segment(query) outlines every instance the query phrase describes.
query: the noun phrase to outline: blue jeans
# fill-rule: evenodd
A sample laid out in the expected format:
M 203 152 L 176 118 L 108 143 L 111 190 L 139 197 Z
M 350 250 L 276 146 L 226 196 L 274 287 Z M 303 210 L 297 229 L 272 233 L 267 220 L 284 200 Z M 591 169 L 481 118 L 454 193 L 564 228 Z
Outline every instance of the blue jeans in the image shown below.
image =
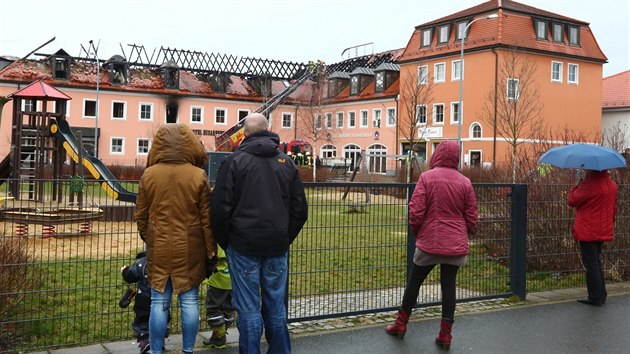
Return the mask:
M 288 272 L 288 252 L 280 256 L 267 257 L 246 255 L 235 251 L 232 247 L 228 247 L 227 254 L 233 290 L 233 304 L 238 313 L 237 322 L 237 327 L 239 331 L 239 353 L 254 354 L 260 353 L 260 343 L 264 323 L 265 337 L 269 347 L 267 353 L 279 354 L 291 353 L 291 346 L 287 323 L 287 313 L 285 303 L 286 287 Z
M 151 351 L 152 354 L 161 354 L 164 346 L 164 341 L 167 331 L 171 300 L 173 290 L 171 281 L 169 278 L 165 291 L 162 293 L 152 288 L 151 291 L 151 307 L 149 323 L 149 335 Z M 183 344 L 182 348 L 185 353 L 193 353 L 200 320 L 198 301 L 198 286 L 178 295 L 181 312 L 182 330 Z

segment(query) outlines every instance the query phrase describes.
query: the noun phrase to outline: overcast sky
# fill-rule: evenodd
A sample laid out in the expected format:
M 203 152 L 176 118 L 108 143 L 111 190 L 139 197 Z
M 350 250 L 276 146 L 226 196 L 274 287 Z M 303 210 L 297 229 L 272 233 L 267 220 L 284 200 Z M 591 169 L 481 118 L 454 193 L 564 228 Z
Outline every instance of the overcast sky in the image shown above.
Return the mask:
M 55 36 L 55 41 L 37 52 L 50 53 L 62 48 L 72 55 L 79 56 L 81 44 L 87 48 L 89 40 L 100 43 L 98 56 L 104 60 L 115 54 L 121 54 L 120 44 L 129 53 L 128 44 L 144 45 L 149 55 L 161 46 L 212 53 L 301 62 L 320 59 L 328 63 L 339 62 L 343 49 L 367 43 L 374 43 L 351 53 L 362 55 L 405 47 L 415 26 L 479 4 L 485 0 L 228 0 L 107 0 L 3 0 L 0 4 L 0 55 L 23 56 Z M 630 0 L 521 0 L 522 3 L 590 23 L 590 27 L 609 61 L 604 67 L 604 77 L 630 69 Z

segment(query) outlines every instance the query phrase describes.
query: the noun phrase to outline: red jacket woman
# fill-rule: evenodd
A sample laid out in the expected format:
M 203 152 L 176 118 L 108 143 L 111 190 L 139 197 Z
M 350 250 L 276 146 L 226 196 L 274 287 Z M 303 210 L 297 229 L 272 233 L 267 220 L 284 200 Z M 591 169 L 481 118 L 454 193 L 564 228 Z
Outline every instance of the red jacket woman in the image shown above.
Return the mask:
M 595 171 L 587 170 L 584 180 L 580 183 L 572 188 L 568 196 L 568 205 L 577 209 L 572 231 L 575 240 L 580 241 L 592 242 L 599 241 L 613 241 L 614 222 L 617 211 L 617 205 L 616 201 L 618 188 L 614 181 L 609 177 L 608 171 Z

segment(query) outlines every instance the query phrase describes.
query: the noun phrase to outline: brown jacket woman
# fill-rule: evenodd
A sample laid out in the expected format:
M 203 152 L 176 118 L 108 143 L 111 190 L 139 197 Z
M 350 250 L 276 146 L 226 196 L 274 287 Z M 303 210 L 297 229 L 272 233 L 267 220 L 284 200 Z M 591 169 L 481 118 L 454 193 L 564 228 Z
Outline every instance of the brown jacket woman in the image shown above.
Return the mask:
M 172 281 L 174 295 L 198 286 L 204 279 L 207 259 L 214 255 L 215 248 L 210 225 L 210 187 L 203 167 L 207 157 L 202 145 L 188 126 L 181 124 L 166 124 L 159 127 L 155 135 L 148 156 L 147 168 L 141 177 L 136 205 L 136 219 L 140 236 L 146 242 L 148 266 L 147 271 L 151 287 L 164 293 L 169 276 Z

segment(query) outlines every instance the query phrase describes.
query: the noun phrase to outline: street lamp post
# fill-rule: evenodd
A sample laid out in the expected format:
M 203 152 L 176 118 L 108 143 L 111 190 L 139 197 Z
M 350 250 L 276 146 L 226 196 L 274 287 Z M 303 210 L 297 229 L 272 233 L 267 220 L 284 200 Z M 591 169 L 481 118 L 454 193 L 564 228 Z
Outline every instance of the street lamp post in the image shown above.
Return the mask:
M 100 75 L 100 62 L 98 56 L 97 50 L 98 45 L 95 47 L 92 40 L 88 41 L 94 50 L 94 54 L 96 61 L 97 76 L 96 81 L 96 102 L 95 121 L 94 144 L 94 158 L 98 158 L 98 131 L 99 109 L 99 97 Z
M 459 167 L 461 170 L 463 156 L 462 123 L 464 114 L 463 105 L 463 88 L 464 66 L 464 40 L 467 36 L 467 32 L 470 26 L 474 23 L 480 20 L 497 18 L 499 14 L 492 14 L 487 16 L 474 19 L 466 26 L 460 35 L 461 42 L 460 55 L 461 70 L 460 74 L 459 87 L 459 96 L 458 109 L 459 113 L 458 120 L 458 136 L 459 154 L 460 152 L 459 161 Z

